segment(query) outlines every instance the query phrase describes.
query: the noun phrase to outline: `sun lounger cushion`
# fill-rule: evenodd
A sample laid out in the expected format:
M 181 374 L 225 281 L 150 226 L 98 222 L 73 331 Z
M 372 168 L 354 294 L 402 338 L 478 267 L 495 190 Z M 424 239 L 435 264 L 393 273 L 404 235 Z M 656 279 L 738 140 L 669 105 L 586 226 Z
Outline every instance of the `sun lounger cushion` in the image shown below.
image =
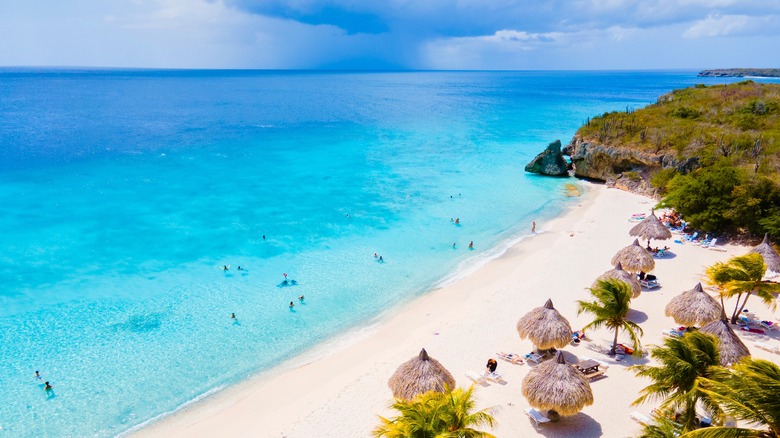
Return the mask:
M 465 373 L 465 376 L 469 379 L 478 384 L 485 384 L 487 383 L 486 378 L 485 376 L 470 370 Z
M 637 411 L 633 411 L 630 415 L 630 418 L 639 423 L 643 425 L 647 425 L 651 423 L 652 419 L 646 415 L 641 413 Z

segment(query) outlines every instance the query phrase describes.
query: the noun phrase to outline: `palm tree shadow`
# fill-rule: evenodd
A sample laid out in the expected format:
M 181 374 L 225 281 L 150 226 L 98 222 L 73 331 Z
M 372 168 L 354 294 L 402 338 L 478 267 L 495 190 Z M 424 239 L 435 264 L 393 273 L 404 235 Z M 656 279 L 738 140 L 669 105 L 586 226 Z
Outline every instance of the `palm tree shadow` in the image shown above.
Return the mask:
M 587 438 L 594 438 L 603 436 L 601 425 L 591 417 L 579 411 L 576 415 L 568 417 L 563 417 L 557 422 L 545 423 L 535 430 L 539 433 L 549 438 L 566 438 L 570 437 Z

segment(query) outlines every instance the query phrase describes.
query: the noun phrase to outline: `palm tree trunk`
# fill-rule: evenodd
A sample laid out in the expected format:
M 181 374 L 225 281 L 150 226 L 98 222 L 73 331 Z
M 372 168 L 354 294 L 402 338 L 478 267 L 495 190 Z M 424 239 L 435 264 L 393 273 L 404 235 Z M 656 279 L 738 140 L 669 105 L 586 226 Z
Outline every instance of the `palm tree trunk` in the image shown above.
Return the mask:
M 736 309 L 739 307 L 739 303 L 741 298 L 742 293 L 739 293 L 737 296 L 737 303 L 736 303 L 734 311 L 731 318 L 731 324 L 736 324 L 737 314 L 738 310 Z
M 753 291 L 751 289 L 751 291 L 747 293 L 746 297 L 742 303 L 742 305 L 737 313 L 737 314 L 741 314 L 741 313 L 745 307 L 746 303 L 748 299 L 751 295 Z M 731 323 L 734 324 L 737 322 L 735 321 Z
M 611 355 L 615 355 L 616 353 L 616 348 L 618 339 L 618 335 L 619 327 L 615 327 L 615 334 L 613 344 L 611 350 Z

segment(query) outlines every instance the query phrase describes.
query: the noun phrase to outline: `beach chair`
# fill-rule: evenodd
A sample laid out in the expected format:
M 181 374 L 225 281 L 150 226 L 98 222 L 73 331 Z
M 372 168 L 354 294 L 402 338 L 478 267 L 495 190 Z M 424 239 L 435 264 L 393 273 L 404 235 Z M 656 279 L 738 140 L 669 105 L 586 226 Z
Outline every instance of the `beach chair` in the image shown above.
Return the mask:
M 756 347 L 772 353 L 779 354 L 780 354 L 780 348 L 776 346 L 765 343 L 759 342 L 754 342 L 754 346 L 756 346 Z
M 475 383 L 483 386 L 487 386 L 488 384 L 487 380 L 485 376 L 470 370 L 465 373 L 465 375 L 467 378 Z
M 524 411 L 528 417 L 533 420 L 537 428 L 539 428 L 541 424 L 546 423 L 552 421 L 541 412 L 533 408 L 528 408 L 524 410 Z
M 683 332 L 680 331 L 676 329 L 667 329 L 669 330 L 664 330 L 662 333 L 663 336 L 668 337 L 675 337 L 679 338 L 683 336 Z
M 541 363 L 540 362 L 543 358 L 544 357 L 534 352 L 531 352 L 525 355 L 525 359 L 528 360 L 535 362 L 537 364 Z
M 778 330 L 778 323 L 773 321 L 761 320 L 763 321 L 759 321 L 759 325 L 764 328 L 770 331 Z
M 689 242 L 694 242 L 696 241 L 698 236 L 698 232 L 691 233 L 693 234 L 683 236 L 684 240 L 688 241 Z
M 659 249 L 657 252 L 653 253 L 653 257 L 656 258 L 663 258 L 667 256 L 667 251 L 664 249 Z
M 634 411 L 630 413 L 630 418 L 635 421 L 642 425 L 647 425 L 652 423 L 652 419 L 648 416 L 637 411 Z
M 505 383 L 505 382 L 501 375 L 495 372 L 486 372 L 483 377 L 487 379 L 487 380 L 492 381 L 496 383 Z
M 498 352 L 497 354 L 496 352 L 497 357 L 508 362 L 518 365 L 522 365 L 524 362 L 522 358 L 519 354 L 511 353 Z
M 657 288 L 655 287 L 660 287 L 660 283 L 655 279 L 651 280 L 638 280 L 640 284 L 643 288 L 650 289 Z

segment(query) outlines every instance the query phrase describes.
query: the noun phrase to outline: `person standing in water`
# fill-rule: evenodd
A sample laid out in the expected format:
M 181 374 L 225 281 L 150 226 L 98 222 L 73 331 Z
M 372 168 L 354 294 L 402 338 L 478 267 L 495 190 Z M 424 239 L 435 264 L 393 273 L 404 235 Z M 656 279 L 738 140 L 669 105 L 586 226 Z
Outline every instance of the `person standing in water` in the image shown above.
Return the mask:
M 536 225 L 535 221 L 532 221 L 532 234 L 535 234 L 536 233 L 535 228 L 536 230 Z
M 469 245 L 468 246 L 469 249 L 471 250 L 475 249 L 473 247 L 473 241 L 470 241 Z
M 304 295 L 302 295 L 298 297 L 299 302 L 303 303 L 304 299 Z
M 289 308 L 292 310 L 294 307 L 294 303 L 292 300 L 289 304 Z

